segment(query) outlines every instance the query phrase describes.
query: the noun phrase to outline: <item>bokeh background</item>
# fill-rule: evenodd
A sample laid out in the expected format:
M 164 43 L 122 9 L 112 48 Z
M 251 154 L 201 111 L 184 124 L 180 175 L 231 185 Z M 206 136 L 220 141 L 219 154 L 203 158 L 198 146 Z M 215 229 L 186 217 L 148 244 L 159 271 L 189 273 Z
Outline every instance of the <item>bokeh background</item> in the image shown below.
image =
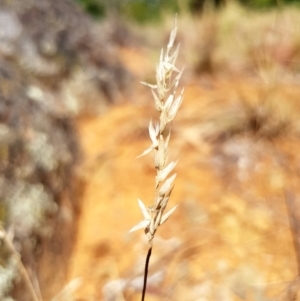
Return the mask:
M 155 69 L 162 47 L 166 46 L 177 13 L 178 31 L 176 42 L 181 44 L 177 67 L 185 69 L 179 87 L 185 87 L 184 101 L 173 125 L 169 156 L 170 160 L 180 160 L 175 170 L 178 174 L 170 205 L 179 204 L 178 209 L 156 234 L 149 272 L 147 300 L 222 301 L 239 301 L 300 300 L 300 156 L 300 2 L 296 0 L 110 0 L 0 0 L 0 280 L 0 300 L 7 301 L 107 301 L 140 300 L 147 241 L 143 231 L 127 233 L 142 217 L 136 200 L 140 198 L 150 206 L 153 200 L 155 171 L 152 154 L 136 159 L 149 145 L 148 128 L 149 120 L 157 118 L 150 92 L 140 81 L 155 82 Z

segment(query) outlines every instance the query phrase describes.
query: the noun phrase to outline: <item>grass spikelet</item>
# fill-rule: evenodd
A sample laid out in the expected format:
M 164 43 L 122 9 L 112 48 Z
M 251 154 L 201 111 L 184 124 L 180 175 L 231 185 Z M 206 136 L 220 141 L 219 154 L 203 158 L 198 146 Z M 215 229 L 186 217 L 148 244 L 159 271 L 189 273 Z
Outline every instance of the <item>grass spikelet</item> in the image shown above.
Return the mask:
M 142 201 L 138 200 L 144 219 L 130 230 L 130 232 L 143 228 L 148 239 L 149 249 L 147 254 L 144 275 L 144 283 L 142 295 L 142 301 L 144 300 L 145 296 L 147 282 L 148 268 L 155 234 L 159 226 L 163 224 L 176 209 L 177 205 L 165 213 L 166 208 L 174 186 L 176 174 L 170 175 L 178 161 L 167 162 L 168 146 L 171 133 L 172 123 L 182 102 L 184 89 L 182 89 L 178 96 L 177 89 L 181 75 L 183 70 L 179 70 L 175 65 L 176 59 L 179 52 L 179 45 L 174 46 L 177 30 L 176 18 L 173 29 L 171 32 L 166 51 L 162 50 L 160 56 L 159 62 L 156 69 L 156 84 L 150 84 L 143 82 L 142 83 L 150 88 L 154 99 L 154 105 L 160 116 L 157 123 L 150 121 L 149 126 L 149 134 L 152 144 L 149 148 L 144 151 L 139 157 L 143 156 L 152 151 L 154 152 L 154 166 L 156 170 L 154 204 L 147 208 Z

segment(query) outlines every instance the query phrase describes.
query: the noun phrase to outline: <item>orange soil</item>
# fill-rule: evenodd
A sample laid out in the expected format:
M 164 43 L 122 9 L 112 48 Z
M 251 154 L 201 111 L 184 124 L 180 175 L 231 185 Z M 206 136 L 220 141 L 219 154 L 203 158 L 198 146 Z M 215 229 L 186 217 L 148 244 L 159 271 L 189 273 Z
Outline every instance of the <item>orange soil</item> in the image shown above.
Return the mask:
M 281 131 L 276 122 L 284 110 L 292 123 L 298 112 L 297 97 L 300 93 L 300 88 L 281 86 L 266 92 L 264 86 L 253 80 L 232 78 L 227 80 L 197 80 L 186 86 L 185 98 L 174 124 L 169 156 L 171 160 L 179 158 L 175 187 L 169 206 L 176 204 L 180 205 L 168 222 L 158 231 L 151 260 L 150 275 L 157 275 L 155 279 L 149 281 L 147 300 L 263 300 L 268 297 L 277 296 L 298 273 L 283 193 L 285 188 L 296 194 L 299 189 L 297 176 L 298 154 L 300 141 L 286 130 L 271 139 L 266 138 L 271 130 Z M 143 232 L 128 233 L 129 229 L 142 219 L 137 202 L 138 197 L 150 206 L 153 198 L 154 172 L 151 155 L 135 159 L 149 144 L 147 125 L 155 113 L 150 99 L 148 105 L 143 97 L 140 104 L 137 96 L 134 104 L 128 103 L 112 107 L 104 116 L 80 119 L 77 124 L 78 131 L 85 158 L 82 169 L 86 184 L 84 193 L 77 242 L 70 262 L 69 280 L 79 277 L 84 281 L 77 293 L 78 300 L 90 301 L 99 300 L 139 300 L 142 271 L 147 249 L 147 242 Z M 256 133 L 250 130 L 243 110 L 245 103 L 254 108 L 259 108 L 259 103 L 266 95 L 276 100 L 275 107 L 269 108 L 266 132 Z M 125 280 L 124 290 L 118 290 L 115 280 Z M 135 67 L 134 60 L 130 62 L 130 52 L 126 52 L 126 63 Z M 111 299 L 103 294 L 109 290 Z M 138 55 L 133 51 L 134 58 L 138 61 Z M 130 68 L 137 73 L 141 68 Z

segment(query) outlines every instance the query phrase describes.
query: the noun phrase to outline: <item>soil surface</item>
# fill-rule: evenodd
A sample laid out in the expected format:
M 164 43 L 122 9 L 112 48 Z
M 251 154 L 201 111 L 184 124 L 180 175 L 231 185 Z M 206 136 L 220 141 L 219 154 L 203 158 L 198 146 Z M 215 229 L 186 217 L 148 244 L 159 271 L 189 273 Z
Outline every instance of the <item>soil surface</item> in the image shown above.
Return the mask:
M 155 238 L 149 273 L 147 300 L 268 300 L 272 299 L 297 300 L 297 296 L 283 297 L 293 293 L 289 288 L 297 275 L 297 263 L 292 230 L 290 226 L 287 205 L 299 193 L 300 141 L 296 132 L 300 90 L 299 86 L 282 84 L 266 85 L 256 78 L 232 76 L 225 77 L 200 76 L 192 81 L 183 79 L 185 90 L 185 99 L 174 122 L 169 153 L 169 160 L 179 160 L 176 170 L 177 176 L 173 193 L 168 208 L 180 204 L 175 213 L 159 230 Z M 142 219 L 137 202 L 138 197 L 150 206 L 153 200 L 154 184 L 153 155 L 149 155 L 136 159 L 149 145 L 148 126 L 150 118 L 156 119 L 157 115 L 152 106 L 151 92 L 142 87 L 127 102 L 111 107 L 104 116 L 79 118 L 77 128 L 84 153 L 84 161 L 81 168 L 85 186 L 76 244 L 69 266 L 68 277 L 69 281 L 79 277 L 82 281 L 76 296 L 78 300 L 90 301 L 99 300 L 140 300 L 144 262 L 147 250 L 147 241 L 143 231 L 128 233 L 129 229 Z M 124 49 L 121 55 L 138 79 L 142 79 L 141 67 L 147 65 L 143 53 L 133 49 Z

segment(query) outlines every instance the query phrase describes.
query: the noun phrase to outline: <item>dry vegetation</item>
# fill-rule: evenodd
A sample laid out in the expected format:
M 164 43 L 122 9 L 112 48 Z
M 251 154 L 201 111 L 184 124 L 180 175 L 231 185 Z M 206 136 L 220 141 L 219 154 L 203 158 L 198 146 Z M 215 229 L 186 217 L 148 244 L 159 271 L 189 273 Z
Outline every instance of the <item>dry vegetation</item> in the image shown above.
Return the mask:
M 293 235 L 299 232 L 299 223 L 291 229 L 287 212 L 285 191 L 297 199 L 298 189 L 299 147 L 299 43 L 300 33 L 297 23 L 300 12 L 290 9 L 262 14 L 246 12 L 235 5 L 217 14 L 210 13 L 201 19 L 193 19 L 189 16 L 179 17 L 179 39 L 183 47 L 179 60 L 187 65 L 182 85 L 186 87 L 185 100 L 173 128 L 173 140 L 170 144 L 170 158 L 181 158 L 175 170 L 178 174 L 172 202 L 181 206 L 166 225 L 158 231 L 149 277 L 147 300 L 298 300 L 295 292 L 300 289 L 295 280 L 298 274 L 296 251 L 293 244 Z M 148 121 L 154 113 L 151 97 L 137 86 L 135 94 L 126 103 L 112 108 L 104 117 L 79 119 L 77 126 L 86 159 L 84 170 L 87 181 L 77 243 L 70 268 L 69 279 L 82 276 L 83 284 L 77 294 L 84 300 L 139 300 L 142 287 L 142 278 L 147 241 L 142 234 L 127 234 L 133 222 L 141 217 L 135 201 L 139 196 L 146 196 L 145 203 L 151 203 L 154 172 L 148 158 L 135 159 L 148 145 Z M 139 79 L 151 81 L 159 46 L 164 44 L 171 26 L 171 17 L 163 28 L 143 28 L 150 41 L 155 37 L 155 41 L 150 48 L 120 48 L 120 54 L 126 64 Z
M 300 235 L 299 180 L 300 156 L 299 122 L 300 110 L 300 11 L 290 8 L 263 13 L 247 11 L 232 3 L 223 12 L 207 12 L 200 18 L 184 14 L 178 17 L 178 40 L 181 44 L 178 66 L 186 65 L 181 84 L 185 89 L 185 98 L 172 129 L 169 153 L 170 161 L 180 159 L 176 167 L 177 179 L 171 202 L 180 205 L 169 220 L 155 235 L 155 250 L 151 259 L 146 300 L 223 301 L 239 301 L 300 300 L 300 254 L 299 239 Z M 83 154 L 80 172 L 83 181 L 81 205 L 76 242 L 64 273 L 68 287 L 52 301 L 72 300 L 85 301 L 140 300 L 145 256 L 148 246 L 147 238 L 140 232 L 129 233 L 130 227 L 142 217 L 136 201 L 140 196 L 147 205 L 153 203 L 153 189 L 155 173 L 152 162 L 148 157 L 136 158 L 149 144 L 148 124 L 156 113 L 150 91 L 140 86 L 139 81 L 154 82 L 155 67 L 161 46 L 166 45 L 174 16 L 166 17 L 163 25 L 154 25 L 140 29 L 128 25 L 134 33 L 143 37 L 136 43 L 124 43 L 115 50 L 123 64 L 132 72 L 131 85 L 123 102 L 110 106 L 104 115 L 79 114 L 74 122 Z M 89 86 L 84 90 L 79 78 L 68 82 L 64 86 L 80 99 L 81 91 L 89 91 Z M 46 261 L 42 269 L 52 271 L 51 261 Z M 55 296 L 44 285 L 42 295 Z M 75 298 L 70 293 L 76 288 Z

